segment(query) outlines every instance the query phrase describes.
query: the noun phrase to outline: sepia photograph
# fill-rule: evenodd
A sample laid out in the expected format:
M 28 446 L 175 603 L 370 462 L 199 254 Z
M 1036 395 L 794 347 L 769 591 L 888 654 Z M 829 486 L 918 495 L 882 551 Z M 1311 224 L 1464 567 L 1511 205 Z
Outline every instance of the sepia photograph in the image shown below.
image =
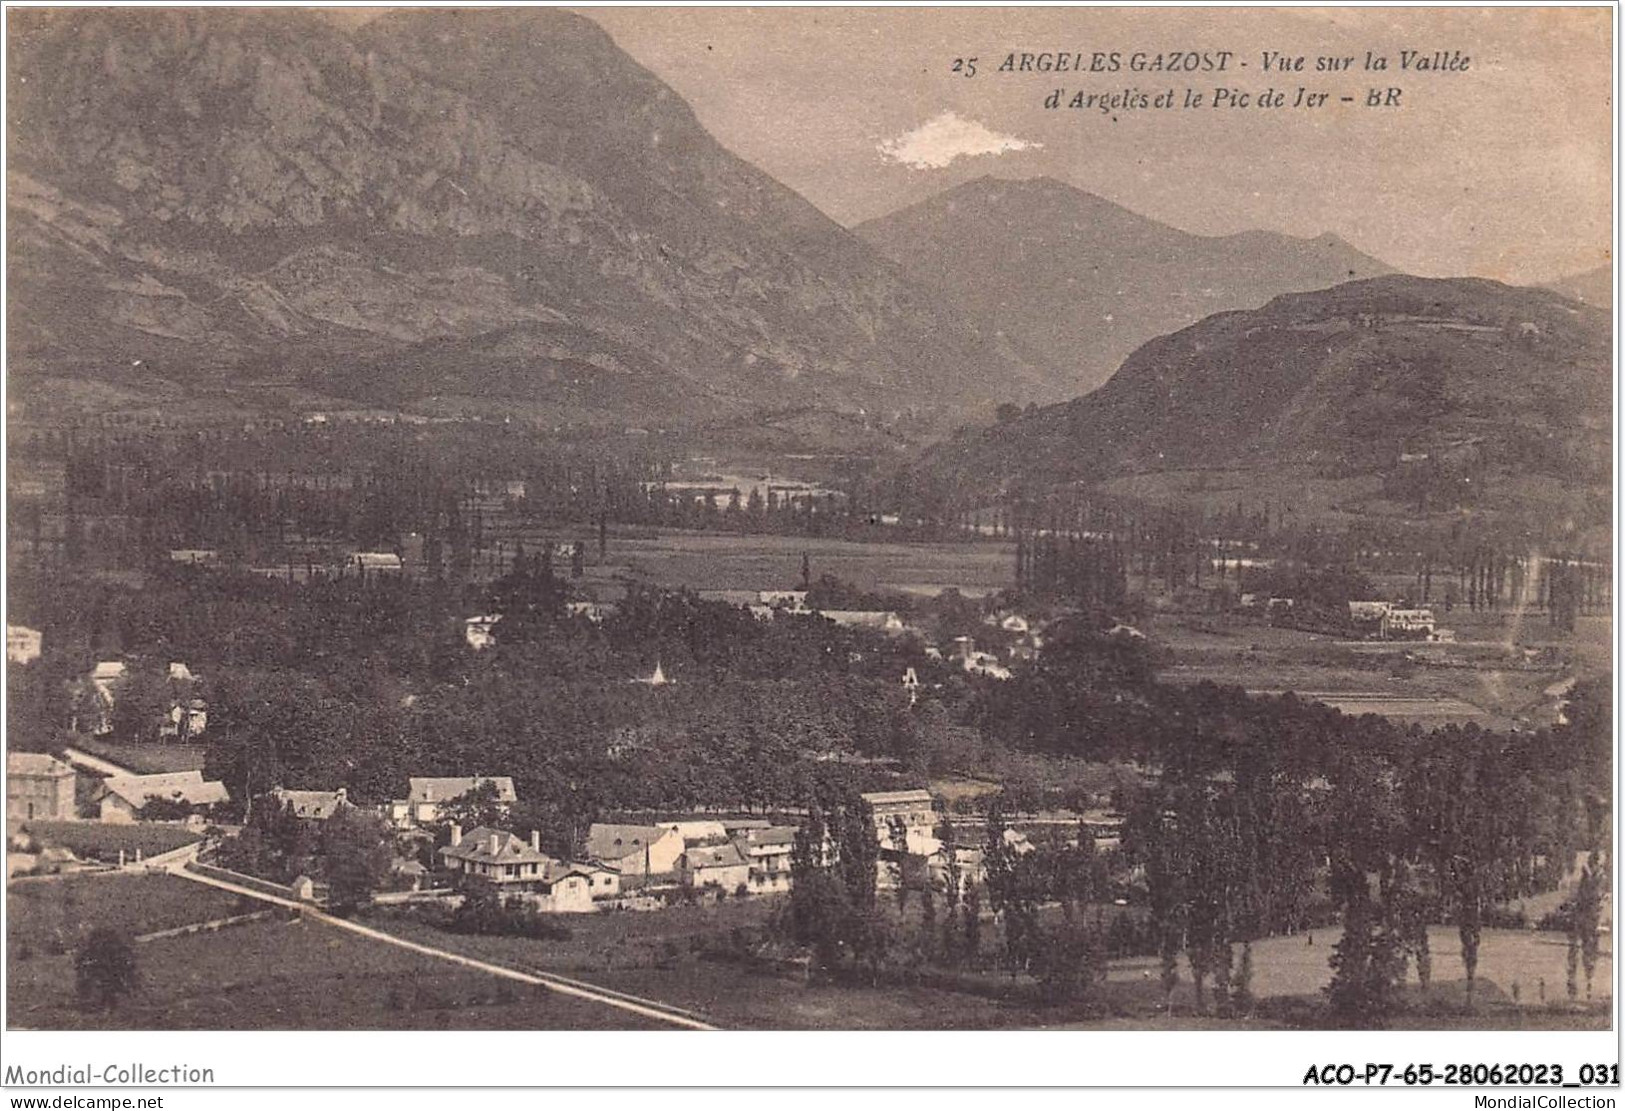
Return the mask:
M 1614 1030 L 1614 9 L 1610 7 L 7 7 L 5 15 L 5 1031 L 74 1031 L 1118 1031 L 1610 1032 Z M 1617 1059 L 1455 1055 L 1432 1083 L 1618 1085 Z M 81 1076 L 19 1054 L 7 1084 L 213 1084 L 206 1061 Z M 1306 1054 L 1269 1082 L 1305 1084 Z

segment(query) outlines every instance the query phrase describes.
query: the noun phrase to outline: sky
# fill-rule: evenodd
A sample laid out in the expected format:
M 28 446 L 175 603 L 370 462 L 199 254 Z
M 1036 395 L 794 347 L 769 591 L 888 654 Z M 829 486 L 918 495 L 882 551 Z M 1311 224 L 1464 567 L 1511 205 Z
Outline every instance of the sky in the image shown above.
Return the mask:
M 1611 11 L 1604 8 L 714 8 L 576 8 L 685 98 L 716 139 L 849 227 L 978 177 L 1053 177 L 1186 231 L 1215 236 L 1259 227 L 1305 237 L 1331 232 L 1398 269 L 1426 276 L 1478 275 L 1516 282 L 1539 282 L 1605 265 L 1612 243 Z M 1334 94 L 1324 108 L 1044 109 L 1046 94 L 1200 91 L 1208 98 L 1220 85 L 1255 94 L 1273 86 L 1292 98 L 1300 86 Z M 1125 68 L 1117 73 L 997 72 L 1008 54 L 1120 52 Z M 1125 69 L 1132 53 L 1234 52 L 1228 73 L 1134 73 Z M 1262 71 L 1263 51 L 1305 55 L 1310 72 L 1320 55 L 1357 58 L 1349 75 Z M 1470 60 L 1466 72 L 1399 72 L 1400 50 L 1463 52 Z M 1374 86 L 1403 88 L 1398 108 L 1366 108 L 1364 92 Z M 1361 68 L 1367 49 L 1391 58 L 1388 73 L 1367 73 Z M 955 59 L 977 58 L 975 77 L 954 71 Z

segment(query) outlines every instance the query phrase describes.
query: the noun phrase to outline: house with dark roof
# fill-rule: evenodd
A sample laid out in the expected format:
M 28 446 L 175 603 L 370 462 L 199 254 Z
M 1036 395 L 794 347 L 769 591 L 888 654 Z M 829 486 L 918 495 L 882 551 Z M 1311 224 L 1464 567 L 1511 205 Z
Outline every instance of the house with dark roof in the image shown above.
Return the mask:
M 621 824 L 595 823 L 590 827 L 587 838 L 587 854 L 594 862 L 614 868 L 623 876 L 657 876 L 670 875 L 677 871 L 685 846 L 682 836 L 673 829 L 659 827 Z

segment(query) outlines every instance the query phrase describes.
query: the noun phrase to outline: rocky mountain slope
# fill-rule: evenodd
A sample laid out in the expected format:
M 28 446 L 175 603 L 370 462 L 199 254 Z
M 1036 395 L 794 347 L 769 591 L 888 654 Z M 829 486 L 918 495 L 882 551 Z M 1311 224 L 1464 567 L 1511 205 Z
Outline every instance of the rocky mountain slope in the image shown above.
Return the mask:
M 1242 487 L 1283 477 L 1366 481 L 1367 492 L 1403 504 L 1421 487 L 1433 486 L 1426 504 L 1440 508 L 1472 503 L 1484 486 L 1555 512 L 1559 492 L 1608 488 L 1611 458 L 1610 322 L 1607 314 L 1546 291 L 1511 287 L 1481 279 L 1438 280 L 1388 276 L 1275 299 L 1262 309 L 1219 314 L 1139 348 L 1112 379 L 1092 394 L 956 438 L 930 451 L 925 467 L 936 480 L 992 496 L 1004 489 L 1187 473 L 1209 481 L 1220 472 L 1240 473 Z
M 1054 368 L 1072 397 L 1098 387 L 1140 344 L 1221 311 L 1259 307 L 1280 293 L 1313 290 L 1389 272 L 1389 268 L 1331 235 L 1305 240 L 1262 230 L 1221 237 L 1196 236 L 1139 215 L 1092 194 L 1046 177 L 1016 181 L 983 177 L 853 230 L 916 280 L 939 289 L 987 332 L 1017 345 L 1034 362 Z
M 806 201 L 718 146 L 675 93 L 629 58 L 589 20 L 558 10 L 400 10 L 350 30 L 311 13 L 291 10 L 74 10 L 9 12 L 9 333 L 14 390 L 65 382 L 162 384 L 166 393 L 252 380 L 397 406 L 511 403 L 542 418 L 648 424 L 799 405 L 879 415 L 924 408 L 959 414 L 1045 394 L 1045 377 L 997 339 L 987 339 Z

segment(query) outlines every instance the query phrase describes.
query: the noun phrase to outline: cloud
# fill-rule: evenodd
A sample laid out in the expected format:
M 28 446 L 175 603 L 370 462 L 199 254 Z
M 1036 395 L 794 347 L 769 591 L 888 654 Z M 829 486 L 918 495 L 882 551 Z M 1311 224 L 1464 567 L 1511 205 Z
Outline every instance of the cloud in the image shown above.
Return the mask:
M 994 132 L 979 122 L 963 118 L 952 111 L 944 111 L 913 130 L 879 144 L 878 149 L 884 158 L 918 169 L 936 169 L 945 167 L 958 158 L 1042 148 L 1040 143 Z

